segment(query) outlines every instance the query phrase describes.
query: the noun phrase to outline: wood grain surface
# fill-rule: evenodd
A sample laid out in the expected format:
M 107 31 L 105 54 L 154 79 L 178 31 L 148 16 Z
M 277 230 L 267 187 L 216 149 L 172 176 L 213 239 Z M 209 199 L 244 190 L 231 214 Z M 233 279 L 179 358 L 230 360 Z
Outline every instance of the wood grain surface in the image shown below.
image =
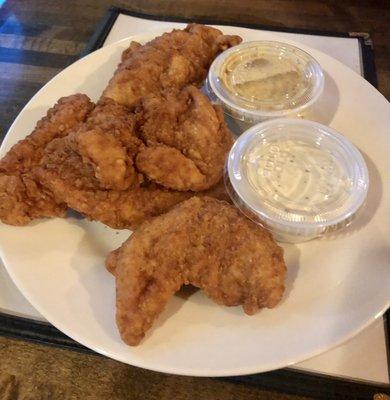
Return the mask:
M 50 79 L 78 57 L 100 20 L 111 5 L 122 7 L 135 11 L 158 15 L 167 15 L 190 18 L 194 17 L 213 18 L 234 22 L 255 23 L 284 27 L 347 32 L 369 32 L 373 41 L 379 85 L 379 90 L 390 99 L 390 48 L 389 33 L 390 1 L 314 0 L 154 0 L 111 1 L 99 0 L 0 0 L 0 137 L 4 136 L 11 123 L 29 99 Z M 179 377 L 151 372 L 128 366 L 105 358 L 58 349 L 0 337 L 0 400 L 27 399 L 205 399 L 304 399 L 300 397 L 266 391 L 246 385 L 215 379 Z
M 281 394 L 259 389 L 253 386 L 229 382 L 222 379 L 180 377 L 148 371 L 126 365 L 107 358 L 59 349 L 0 337 L 0 400 L 71 400 L 75 399 L 86 400 L 102 399 L 107 400 L 137 400 L 236 400 L 240 399 L 251 400 L 259 399 L 276 400 L 302 400 L 310 398 Z

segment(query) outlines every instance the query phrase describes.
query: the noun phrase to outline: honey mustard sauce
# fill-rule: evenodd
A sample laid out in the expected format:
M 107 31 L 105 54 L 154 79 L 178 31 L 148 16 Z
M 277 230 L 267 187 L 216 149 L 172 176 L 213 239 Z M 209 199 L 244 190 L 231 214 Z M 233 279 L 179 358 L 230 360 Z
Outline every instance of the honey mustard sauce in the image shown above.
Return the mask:
M 256 102 L 269 103 L 271 108 L 275 108 L 275 104 L 279 104 L 282 106 L 284 102 L 294 97 L 298 97 L 306 90 L 304 73 L 290 59 L 268 54 L 262 54 L 262 50 L 255 48 L 243 55 L 233 55 L 226 60 L 221 70 L 220 78 L 227 90 L 238 96 L 237 101 L 240 104 L 240 100 L 253 101 L 253 107 L 256 108 Z M 262 109 L 267 109 L 266 104 L 262 104 Z

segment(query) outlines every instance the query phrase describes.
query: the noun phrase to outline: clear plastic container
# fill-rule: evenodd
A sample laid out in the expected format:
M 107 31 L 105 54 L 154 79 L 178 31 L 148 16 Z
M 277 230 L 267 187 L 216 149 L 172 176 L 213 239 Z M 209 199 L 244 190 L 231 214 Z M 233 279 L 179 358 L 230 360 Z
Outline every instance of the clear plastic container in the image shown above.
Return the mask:
M 255 125 L 240 136 L 231 149 L 227 162 L 225 174 L 225 185 L 235 205 L 249 218 L 272 231 L 276 240 L 287 242 L 302 242 L 339 229 L 348 225 L 364 203 L 367 194 L 369 182 L 367 167 L 361 154 L 345 137 L 330 128 L 315 122 L 305 120 L 280 118 L 268 121 Z
M 255 41 L 243 43 L 224 52 L 216 58 L 210 68 L 206 84 L 206 91 L 212 100 L 222 105 L 225 112 L 236 120 L 240 126 L 249 126 L 267 119 L 290 116 L 295 117 L 314 103 L 323 91 L 324 77 L 320 64 L 310 55 L 297 47 L 284 43 L 273 41 Z

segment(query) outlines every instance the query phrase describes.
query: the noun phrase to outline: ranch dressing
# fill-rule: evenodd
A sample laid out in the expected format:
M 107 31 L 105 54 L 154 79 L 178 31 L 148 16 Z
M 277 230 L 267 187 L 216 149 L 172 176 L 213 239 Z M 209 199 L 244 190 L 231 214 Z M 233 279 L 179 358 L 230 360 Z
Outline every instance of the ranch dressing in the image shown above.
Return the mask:
M 329 206 L 343 203 L 348 194 L 350 183 L 342 167 L 327 150 L 303 142 L 290 140 L 280 140 L 273 143 L 263 144 L 253 147 L 246 155 L 243 165 L 249 183 L 268 207 L 281 209 L 288 213 L 291 220 L 303 220 L 303 215 L 306 219 L 321 220 L 323 210 L 328 210 Z
M 225 176 L 226 188 L 233 202 L 248 218 L 271 231 L 277 240 L 289 242 L 299 242 L 312 239 L 327 233 L 336 231 L 350 223 L 364 203 L 367 193 L 369 181 L 367 168 L 361 154 L 347 138 L 330 128 L 312 121 L 284 118 L 271 120 L 256 125 L 245 132 L 236 140 L 229 154 Z

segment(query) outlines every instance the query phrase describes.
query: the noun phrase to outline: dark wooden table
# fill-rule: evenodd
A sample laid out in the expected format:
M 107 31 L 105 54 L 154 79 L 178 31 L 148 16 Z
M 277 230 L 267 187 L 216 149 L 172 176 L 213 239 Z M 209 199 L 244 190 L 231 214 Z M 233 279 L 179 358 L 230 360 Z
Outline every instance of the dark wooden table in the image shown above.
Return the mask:
M 112 4 L 135 11 L 158 15 L 167 15 L 189 18 L 193 17 L 214 18 L 232 22 L 255 23 L 283 27 L 349 32 L 369 32 L 373 41 L 379 85 L 379 90 L 390 99 L 390 39 L 389 35 L 390 1 L 282 0 L 144 0 L 120 1 L 98 0 L 0 0 L 0 97 L 0 135 L 4 135 L 13 120 L 29 99 L 51 78 L 76 59 L 89 39 L 99 21 Z M 0 400 L 21 399 L 221 399 L 304 399 L 299 397 L 262 390 L 258 388 L 222 380 L 178 377 L 155 373 L 128 366 L 105 358 L 42 346 L 0 337 Z

